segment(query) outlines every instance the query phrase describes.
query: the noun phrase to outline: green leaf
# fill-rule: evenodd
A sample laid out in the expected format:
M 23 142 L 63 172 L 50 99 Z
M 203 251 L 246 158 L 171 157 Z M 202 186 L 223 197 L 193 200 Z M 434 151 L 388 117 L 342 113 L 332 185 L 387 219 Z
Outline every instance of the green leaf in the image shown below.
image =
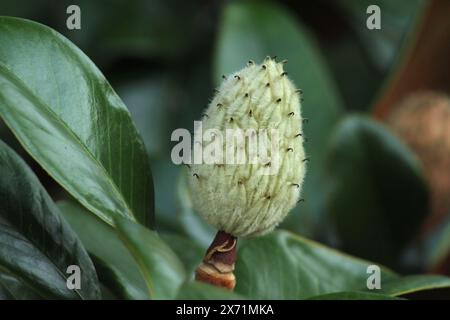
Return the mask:
M 6 273 L 0 272 L 0 300 L 37 300 L 43 298 L 40 296 L 29 287 L 15 277 L 11 275 Z
M 399 298 L 394 297 L 387 295 L 376 293 L 371 293 L 359 291 L 353 292 L 343 292 L 333 293 L 322 295 L 312 297 L 307 300 L 399 300 Z
M 448 277 L 432 275 L 418 275 L 414 276 L 408 276 L 392 280 L 384 284 L 382 279 L 382 287 L 379 292 L 386 295 L 395 296 L 406 296 L 419 293 L 423 294 L 427 291 L 446 289 L 445 294 L 438 296 L 441 298 L 450 299 L 450 278 Z
M 405 247 L 415 236 L 428 209 L 428 191 L 422 176 L 421 168 L 415 155 L 381 125 L 370 119 L 360 116 L 349 116 L 338 127 L 332 140 L 328 162 L 328 185 L 329 189 L 328 206 L 329 212 L 334 219 L 339 239 L 342 243 L 343 250 L 352 254 L 392 266 L 396 266 L 398 257 Z
M 191 281 L 184 284 L 180 289 L 177 298 L 179 300 L 241 300 L 245 298 L 233 292 L 220 288 L 204 283 L 195 281 Z
M 304 127 L 305 134 L 309 141 L 305 146 L 307 155 L 311 158 L 304 186 L 304 193 L 305 202 L 295 211 L 304 216 L 299 218 L 297 214 L 290 217 L 285 225 L 311 235 L 323 210 L 323 190 L 325 186 L 323 180 L 323 171 L 325 155 L 325 147 L 333 127 L 340 115 L 342 108 L 341 100 L 324 60 L 312 37 L 290 14 L 274 3 L 264 2 L 228 2 L 224 10 L 215 58 L 215 78 L 218 84 L 222 75 L 231 73 L 245 66 L 248 60 L 262 61 L 266 56 L 277 55 L 279 60 L 286 59 L 290 60 L 285 68 L 293 82 L 303 90 L 305 100 L 302 104 L 302 115 L 310 120 Z
M 0 17 L 0 115 L 24 147 L 39 164 L 59 183 L 87 208 L 108 223 L 112 224 L 114 217 L 120 216 L 138 220 L 147 225 L 151 225 L 153 220 L 153 189 L 148 159 L 145 148 L 125 106 L 93 63 L 75 46 L 55 31 L 37 23 L 16 18 Z
M 91 214 L 85 209 L 73 201 L 60 201 L 57 204 L 65 218 L 81 240 L 86 249 L 93 257 L 94 261 L 100 281 L 121 298 L 130 299 L 136 299 L 140 300 L 149 298 L 148 291 L 138 266 L 131 254 L 119 238 L 114 229 Z
M 127 219 L 120 218 L 116 220 L 116 228 L 119 235 L 137 262 L 144 277 L 145 282 L 152 299 L 171 299 L 175 297 L 179 288 L 185 279 L 185 271 L 182 263 L 166 243 L 154 232 L 142 226 Z
M 206 248 L 201 246 L 193 240 L 185 236 L 177 234 L 173 232 L 165 232 L 160 234 L 161 238 L 165 241 L 183 263 L 185 268 L 187 276 L 193 276 L 195 270 L 202 260 L 206 250 Z
M 28 285 L 44 296 L 49 298 L 88 299 L 97 299 L 100 294 L 97 276 L 93 265 L 83 246 L 69 226 L 60 216 L 59 211 L 34 174 L 27 166 L 10 148 L 0 141 L 0 266 L 21 279 Z M 71 275 L 65 272 L 70 265 L 78 265 L 81 270 L 81 289 L 71 290 L 67 288 L 67 278 Z
M 302 299 L 314 296 L 344 291 L 352 291 L 366 288 L 367 279 L 369 275 L 366 268 L 373 263 L 346 255 L 317 243 L 285 231 L 278 231 L 266 236 L 249 239 L 239 248 L 235 274 L 237 281 L 236 292 L 250 298 L 259 299 Z M 398 277 L 394 273 L 381 267 L 381 278 L 386 281 Z

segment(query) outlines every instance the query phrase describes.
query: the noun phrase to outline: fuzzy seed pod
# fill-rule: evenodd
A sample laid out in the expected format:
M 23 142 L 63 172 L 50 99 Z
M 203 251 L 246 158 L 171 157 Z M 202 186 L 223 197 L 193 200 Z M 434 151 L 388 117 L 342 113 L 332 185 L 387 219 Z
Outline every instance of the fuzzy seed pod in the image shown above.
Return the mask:
M 234 148 L 244 153 L 244 164 L 217 163 L 213 164 L 193 164 L 190 168 L 189 182 L 194 208 L 206 221 L 217 229 L 236 237 L 265 234 L 275 228 L 298 202 L 305 173 L 306 165 L 303 143 L 301 110 L 300 106 L 301 90 L 297 90 L 283 69 L 283 63 L 277 63 L 274 59 L 266 58 L 259 66 L 251 61 L 245 68 L 226 77 L 213 98 L 202 119 L 203 135 L 209 129 L 214 129 L 216 133 L 224 138 L 222 152 L 226 153 L 228 142 L 226 129 L 253 130 L 260 140 L 263 130 L 268 134 L 270 145 L 266 150 L 272 156 L 266 163 L 261 156 L 256 162 L 249 163 L 255 154 L 248 151 L 252 142 L 247 138 L 244 143 Z M 196 144 L 205 144 L 197 133 L 194 138 L 194 153 Z M 258 139 L 257 151 L 261 152 L 261 145 Z M 271 143 L 277 141 L 276 147 Z
M 450 212 L 450 100 L 448 96 L 435 92 L 419 92 L 409 96 L 396 107 L 388 119 L 388 124 L 416 153 L 423 164 L 425 176 L 430 187 L 431 193 L 431 213 L 426 222 L 424 228 L 425 233 L 429 231 L 437 224 L 442 221 L 446 214 Z

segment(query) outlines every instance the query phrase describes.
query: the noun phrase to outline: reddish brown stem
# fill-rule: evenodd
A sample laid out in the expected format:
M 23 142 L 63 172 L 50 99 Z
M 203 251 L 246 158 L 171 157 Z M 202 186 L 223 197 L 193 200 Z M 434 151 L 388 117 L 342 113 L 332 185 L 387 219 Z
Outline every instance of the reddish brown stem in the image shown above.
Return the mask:
M 237 238 L 223 231 L 218 231 L 213 241 L 207 250 L 202 263 L 196 268 L 196 280 L 208 283 L 216 286 L 225 288 L 230 290 L 234 289 L 236 282 L 234 274 L 234 269 L 236 257 L 236 250 Z

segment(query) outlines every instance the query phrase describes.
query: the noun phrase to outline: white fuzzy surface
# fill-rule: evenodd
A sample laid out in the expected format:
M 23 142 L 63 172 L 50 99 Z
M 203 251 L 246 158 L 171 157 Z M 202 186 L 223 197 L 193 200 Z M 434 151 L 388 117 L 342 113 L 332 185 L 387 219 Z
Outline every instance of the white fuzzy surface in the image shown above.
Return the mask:
M 230 128 L 253 129 L 257 130 L 274 128 L 278 130 L 280 139 L 279 151 L 280 157 L 280 170 L 274 175 L 260 175 L 261 170 L 267 169 L 264 164 L 192 164 L 188 178 L 194 209 L 210 224 L 216 228 L 237 236 L 247 236 L 267 233 L 277 226 L 297 203 L 300 197 L 306 166 L 303 144 L 302 125 L 300 94 L 284 72 L 282 63 L 278 63 L 269 58 L 259 65 L 251 63 L 243 69 L 227 77 L 220 86 L 217 93 L 209 105 L 202 120 L 203 131 L 213 128 L 221 130 L 225 137 L 225 129 Z

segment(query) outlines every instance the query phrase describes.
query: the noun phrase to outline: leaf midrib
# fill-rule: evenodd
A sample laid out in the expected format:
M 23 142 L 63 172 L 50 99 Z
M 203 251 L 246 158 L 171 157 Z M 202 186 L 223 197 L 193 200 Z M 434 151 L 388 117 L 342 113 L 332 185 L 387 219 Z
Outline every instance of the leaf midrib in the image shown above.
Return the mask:
M 10 82 L 10 77 L 18 82 L 16 83 L 22 86 L 22 89 L 34 99 L 36 103 L 44 108 L 52 115 L 54 120 L 60 123 L 61 125 L 77 143 L 88 157 L 97 165 L 104 174 L 113 191 L 125 208 L 130 214 L 127 218 L 131 218 L 134 222 L 136 218 L 123 196 L 119 191 L 118 187 L 115 182 L 111 178 L 111 176 L 103 165 L 91 152 L 87 147 L 69 126 L 44 102 L 37 96 L 34 93 L 22 80 L 11 71 L 10 71 L 6 65 L 0 62 L 0 73 L 6 74 L 6 79 Z M 82 198 L 77 200 L 82 203 L 91 211 L 98 215 L 107 223 L 114 226 L 113 221 L 109 221 L 104 216 L 102 212 L 97 213 L 97 211 L 92 208 L 90 204 L 86 203 Z M 30 153 L 31 157 L 42 166 L 42 168 L 60 184 L 64 186 L 65 184 L 63 183 L 50 172 L 44 163 L 43 163 L 32 154 Z M 11 128 L 8 122 L 4 121 L 7 126 L 14 134 L 24 149 L 27 149 L 25 144 L 19 136 L 15 134 L 14 128 Z M 70 192 L 70 188 L 65 187 Z

